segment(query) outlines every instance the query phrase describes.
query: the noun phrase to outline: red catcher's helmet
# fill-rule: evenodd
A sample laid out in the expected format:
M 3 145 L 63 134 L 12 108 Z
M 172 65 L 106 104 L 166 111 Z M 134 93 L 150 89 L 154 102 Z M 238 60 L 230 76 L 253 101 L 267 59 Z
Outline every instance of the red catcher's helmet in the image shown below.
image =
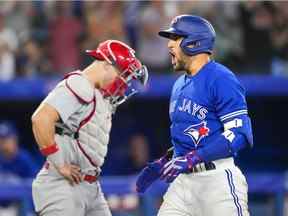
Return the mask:
M 148 78 L 148 72 L 146 66 L 144 65 L 136 58 L 134 50 L 123 42 L 116 40 L 108 40 L 99 44 L 98 48 L 95 50 L 87 50 L 86 52 L 91 56 L 99 60 L 104 60 L 116 67 L 119 71 L 119 76 L 110 85 L 103 87 L 104 96 L 111 97 L 111 103 L 118 105 L 124 102 L 131 95 L 136 93 L 135 89 L 130 90 L 133 91 L 128 95 L 124 95 L 132 79 L 138 80 L 144 85 L 146 85 Z

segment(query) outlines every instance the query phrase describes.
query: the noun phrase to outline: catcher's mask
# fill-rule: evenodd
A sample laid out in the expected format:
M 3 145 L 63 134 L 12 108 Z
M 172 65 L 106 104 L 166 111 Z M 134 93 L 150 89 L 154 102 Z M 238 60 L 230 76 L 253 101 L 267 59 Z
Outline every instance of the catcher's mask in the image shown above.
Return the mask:
M 136 58 L 134 50 L 124 43 L 116 40 L 108 40 L 99 44 L 98 48 L 95 50 L 87 50 L 86 52 L 91 56 L 99 60 L 104 60 L 116 67 L 118 69 L 119 73 L 115 80 L 110 84 L 104 87 L 100 90 L 103 92 L 104 97 L 109 97 L 112 105 L 116 107 L 121 104 L 138 91 L 131 86 L 132 80 L 138 80 L 142 85 L 146 85 L 148 78 L 148 71 L 145 65 L 142 65 L 140 61 Z

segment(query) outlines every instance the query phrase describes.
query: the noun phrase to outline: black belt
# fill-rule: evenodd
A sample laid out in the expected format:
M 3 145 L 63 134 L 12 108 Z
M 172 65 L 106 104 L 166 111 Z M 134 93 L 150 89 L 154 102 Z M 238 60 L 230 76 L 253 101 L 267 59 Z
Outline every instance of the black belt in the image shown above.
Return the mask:
M 60 127 L 57 127 L 56 125 L 55 129 L 55 133 L 61 136 L 66 135 L 71 137 L 75 139 L 78 139 L 79 138 L 79 134 L 78 132 L 72 133 L 74 132 L 70 132 Z
M 192 168 L 192 169 L 190 173 L 196 173 L 204 171 L 212 170 L 216 169 L 216 167 L 214 163 L 212 162 L 208 162 L 206 163 L 202 163 L 198 164 Z

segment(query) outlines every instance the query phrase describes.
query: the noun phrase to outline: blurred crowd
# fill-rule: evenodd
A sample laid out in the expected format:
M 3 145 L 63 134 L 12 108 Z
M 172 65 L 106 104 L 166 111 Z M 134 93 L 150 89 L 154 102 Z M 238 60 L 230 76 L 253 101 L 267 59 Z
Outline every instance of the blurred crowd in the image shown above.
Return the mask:
M 16 77 L 53 76 L 84 67 L 93 60 L 84 55 L 86 49 L 95 49 L 98 43 L 107 39 L 118 39 L 130 44 L 138 53 L 143 62 L 147 64 L 151 71 L 157 73 L 171 73 L 170 59 L 166 46 L 166 41 L 157 36 L 158 29 L 167 27 L 173 17 L 179 14 L 192 14 L 204 16 L 214 25 L 217 33 L 216 47 L 214 58 L 228 65 L 238 73 L 246 73 L 287 74 L 288 63 L 288 2 L 282 1 L 209 1 L 133 1 L 17 1 L 0 1 L 0 80 L 9 80 Z

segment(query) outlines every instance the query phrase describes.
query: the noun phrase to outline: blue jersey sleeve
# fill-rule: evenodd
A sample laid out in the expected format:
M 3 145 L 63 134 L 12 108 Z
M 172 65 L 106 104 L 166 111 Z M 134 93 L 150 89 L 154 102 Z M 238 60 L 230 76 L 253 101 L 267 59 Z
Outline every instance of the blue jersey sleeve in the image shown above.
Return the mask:
M 247 110 L 247 106 L 245 96 L 245 91 L 244 89 L 240 84 L 236 77 L 235 77 L 231 75 L 223 77 L 218 77 L 214 82 L 212 88 L 212 95 L 214 99 L 214 101 L 216 113 L 219 118 L 222 122 L 226 122 L 228 121 L 236 116 L 248 114 Z
M 229 76 L 219 78 L 215 81 L 214 90 L 215 100 L 215 104 L 216 112 L 220 120 L 223 124 L 224 130 L 237 131 L 236 135 L 237 134 L 242 134 L 248 144 L 252 147 L 253 145 L 253 138 L 251 121 L 248 115 L 247 104 L 245 97 L 245 91 L 244 89 L 234 75 L 230 74 Z M 245 145 L 241 142 L 238 142 L 242 149 Z M 235 149 L 239 149 L 239 146 L 235 146 Z
M 204 147 L 198 150 L 198 153 L 204 161 L 211 161 L 231 156 L 235 156 L 237 153 L 239 151 L 247 146 L 247 144 L 253 145 L 253 141 L 252 128 L 250 119 L 248 115 L 247 106 L 245 96 L 245 91 L 238 81 L 235 77 L 231 75 L 232 76 L 222 77 L 218 78 L 213 84 L 212 88 L 212 92 L 214 100 L 215 107 L 215 111 L 219 119 L 223 124 L 223 133 L 215 138 L 210 145 Z

